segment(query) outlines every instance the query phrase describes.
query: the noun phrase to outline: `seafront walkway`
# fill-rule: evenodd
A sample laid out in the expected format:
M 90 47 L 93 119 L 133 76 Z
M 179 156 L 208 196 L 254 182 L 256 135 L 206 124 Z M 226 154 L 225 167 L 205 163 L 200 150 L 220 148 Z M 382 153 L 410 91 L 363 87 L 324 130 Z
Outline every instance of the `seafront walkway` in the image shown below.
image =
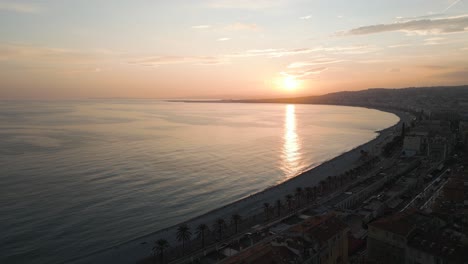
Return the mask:
M 338 196 L 351 187 L 374 176 L 383 170 L 386 170 L 392 167 L 396 161 L 396 156 L 383 159 L 375 165 L 374 168 L 361 175 L 354 180 L 343 185 L 327 193 L 324 193 L 322 197 L 319 197 L 313 201 L 306 202 L 302 206 L 294 208 L 294 210 L 288 211 L 285 214 L 265 220 L 263 216 L 263 212 L 259 212 L 253 219 L 257 219 L 257 221 L 248 221 L 249 225 L 243 228 L 242 232 L 213 243 L 207 247 L 196 250 L 184 255 L 180 255 L 177 259 L 169 260 L 169 264 L 179 264 L 190 263 L 203 258 L 211 253 L 219 251 L 219 245 L 231 245 L 237 241 L 255 232 L 263 232 L 267 234 L 265 238 L 256 242 L 255 244 L 263 243 L 271 239 L 271 236 L 268 236 L 268 232 L 269 228 L 289 218 L 309 210 L 315 210 L 331 201 Z M 334 205 L 329 204 L 327 211 L 332 209 Z M 243 251 L 249 247 L 242 249 Z

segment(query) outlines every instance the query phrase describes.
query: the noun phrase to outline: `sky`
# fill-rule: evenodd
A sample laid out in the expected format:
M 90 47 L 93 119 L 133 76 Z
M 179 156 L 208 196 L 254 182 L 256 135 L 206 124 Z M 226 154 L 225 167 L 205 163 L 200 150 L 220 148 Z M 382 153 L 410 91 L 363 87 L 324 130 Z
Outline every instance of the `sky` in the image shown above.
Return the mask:
M 157 0 L 0 0 L 0 99 L 156 98 L 267 98 L 325 94 L 331 92 L 381 87 L 390 88 L 468 84 L 468 0 L 241 0 L 173 0 L 169 1 Z

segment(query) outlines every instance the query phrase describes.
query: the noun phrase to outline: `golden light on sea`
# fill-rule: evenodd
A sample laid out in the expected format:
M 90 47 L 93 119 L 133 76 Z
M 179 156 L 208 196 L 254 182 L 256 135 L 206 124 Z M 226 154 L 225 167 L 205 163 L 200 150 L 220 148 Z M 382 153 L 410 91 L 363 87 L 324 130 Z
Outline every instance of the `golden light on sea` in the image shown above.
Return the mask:
M 283 138 L 282 161 L 281 168 L 288 176 L 292 176 L 296 172 L 299 165 L 300 157 L 300 141 L 296 129 L 296 124 L 295 105 L 286 105 L 285 110 L 284 134 Z

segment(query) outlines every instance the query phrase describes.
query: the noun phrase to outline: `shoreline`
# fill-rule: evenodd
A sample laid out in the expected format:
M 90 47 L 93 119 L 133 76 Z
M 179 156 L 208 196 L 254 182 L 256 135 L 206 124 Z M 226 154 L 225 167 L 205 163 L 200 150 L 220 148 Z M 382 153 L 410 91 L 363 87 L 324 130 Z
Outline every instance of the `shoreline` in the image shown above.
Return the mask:
M 272 202 L 277 199 L 282 198 L 287 194 L 293 193 L 296 187 L 314 186 L 329 176 L 337 175 L 354 167 L 356 161 L 360 154 L 360 150 L 365 149 L 370 152 L 376 148 L 380 149 L 384 142 L 387 142 L 393 131 L 403 122 L 407 122 L 407 114 L 401 111 L 391 109 L 362 107 L 389 113 L 396 115 L 399 119 L 397 123 L 379 131 L 375 131 L 376 137 L 365 143 L 343 152 L 337 156 L 324 161 L 316 166 L 306 170 L 276 185 L 268 187 L 256 193 L 250 195 L 187 220 L 133 239 L 107 248 L 90 253 L 86 255 L 67 260 L 62 263 L 93 263 L 97 262 L 104 263 L 123 263 L 134 262 L 149 255 L 154 241 L 161 238 L 167 239 L 171 245 L 176 245 L 175 236 L 176 228 L 181 224 L 185 223 L 193 228 L 201 223 L 205 223 L 209 225 L 217 218 L 222 217 L 224 218 L 229 217 L 234 213 L 239 213 L 244 217 L 257 213 L 262 206 L 264 202 Z

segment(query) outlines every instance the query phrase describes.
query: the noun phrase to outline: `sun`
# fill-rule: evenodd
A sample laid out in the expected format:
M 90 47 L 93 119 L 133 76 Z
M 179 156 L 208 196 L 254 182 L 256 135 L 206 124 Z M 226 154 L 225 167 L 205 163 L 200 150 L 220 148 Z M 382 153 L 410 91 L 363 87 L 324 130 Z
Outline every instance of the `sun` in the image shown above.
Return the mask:
M 288 77 L 284 77 L 283 82 L 283 87 L 288 90 L 295 90 L 299 85 L 299 81 L 295 79 L 295 78 L 291 76 L 286 76 Z

